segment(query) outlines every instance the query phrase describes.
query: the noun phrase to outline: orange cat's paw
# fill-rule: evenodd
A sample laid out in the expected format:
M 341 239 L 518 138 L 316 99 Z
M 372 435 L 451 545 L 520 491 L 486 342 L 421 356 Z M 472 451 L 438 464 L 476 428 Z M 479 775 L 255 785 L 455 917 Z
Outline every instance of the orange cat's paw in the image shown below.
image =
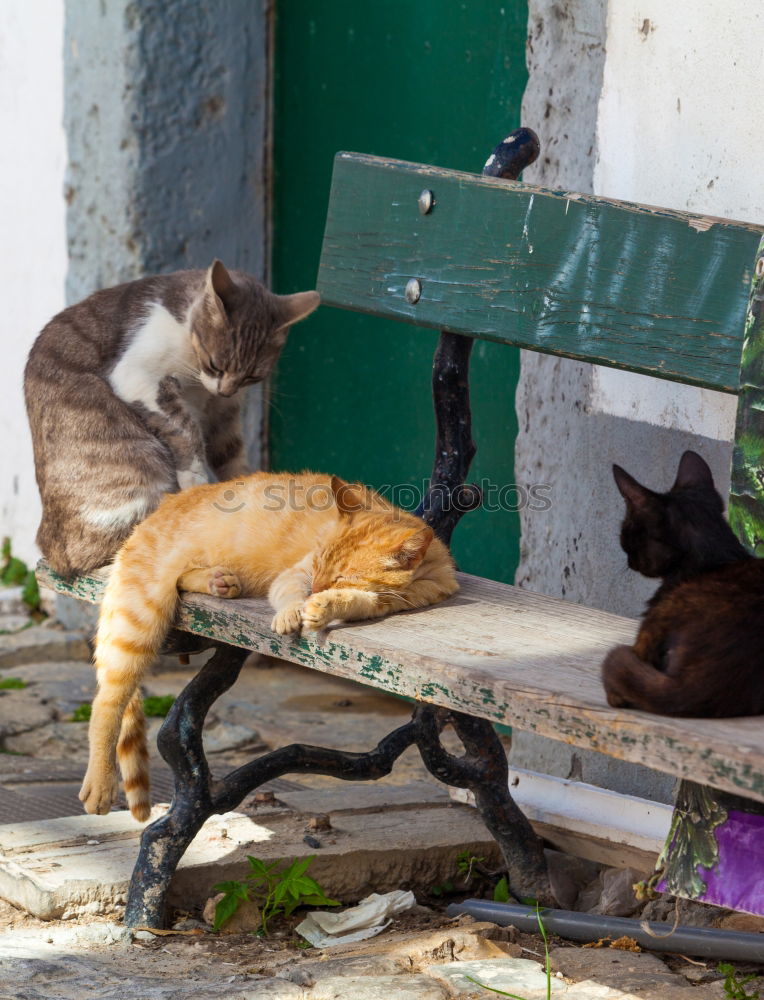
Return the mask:
M 278 612 L 272 620 L 271 627 L 273 631 L 279 634 L 290 634 L 299 631 L 302 620 L 301 615 L 302 605 L 298 603 L 291 606 Z
M 103 815 L 109 813 L 118 793 L 118 779 L 116 773 L 107 771 L 101 771 L 93 774 L 88 767 L 78 798 L 83 802 L 86 813 Z
M 231 571 L 223 567 L 213 567 L 210 571 L 208 583 L 208 590 L 211 595 L 223 598 L 235 598 L 239 596 L 242 588 L 238 577 Z
M 332 601 L 329 591 L 323 591 L 308 598 L 302 608 L 302 623 L 305 628 L 313 630 L 318 630 L 324 627 L 337 616 L 337 612 Z

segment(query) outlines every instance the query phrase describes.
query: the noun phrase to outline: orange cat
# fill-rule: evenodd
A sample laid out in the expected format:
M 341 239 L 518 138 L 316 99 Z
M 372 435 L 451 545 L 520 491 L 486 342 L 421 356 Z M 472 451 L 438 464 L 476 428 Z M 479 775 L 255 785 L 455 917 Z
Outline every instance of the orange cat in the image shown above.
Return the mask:
M 449 597 L 458 589 L 448 549 L 420 519 L 388 503 L 376 493 L 329 476 L 306 473 L 297 475 L 257 473 L 239 481 L 200 485 L 166 497 L 156 511 L 140 524 L 118 552 L 102 603 L 95 652 L 98 687 L 89 728 L 90 757 L 80 796 L 88 813 L 108 813 L 116 794 L 118 757 L 130 811 L 137 820 L 146 820 L 150 807 L 145 726 L 138 687 L 175 616 L 179 589 L 224 597 L 267 596 L 276 613 L 271 628 L 279 634 L 322 628 L 332 621 L 379 617 L 395 611 L 428 606 Z

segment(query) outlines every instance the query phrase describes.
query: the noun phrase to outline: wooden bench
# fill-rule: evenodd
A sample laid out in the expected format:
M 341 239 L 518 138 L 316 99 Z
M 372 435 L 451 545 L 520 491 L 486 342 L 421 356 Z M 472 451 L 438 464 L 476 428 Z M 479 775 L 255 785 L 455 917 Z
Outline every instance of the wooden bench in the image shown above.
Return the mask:
M 635 621 L 462 574 L 460 593 L 443 605 L 378 621 L 333 627 L 326 634 L 284 638 L 270 631 L 271 610 L 260 600 L 227 601 L 187 594 L 181 606 L 175 648 L 216 645 L 216 653 L 178 698 L 159 736 L 159 749 L 176 774 L 176 794 L 168 814 L 144 830 L 125 917 L 131 925 L 161 926 L 165 891 L 181 855 L 208 816 L 233 808 L 255 787 L 282 774 L 314 772 L 349 780 L 381 777 L 408 746 L 417 744 L 430 771 L 446 783 L 472 789 L 483 818 L 502 849 L 513 894 L 555 903 L 541 843 L 508 794 L 506 757 L 491 724 L 497 721 L 764 802 L 764 729 L 759 718 L 716 720 L 671 719 L 607 707 L 598 670 L 608 648 L 634 639 Z M 497 148 L 481 176 L 350 153 L 337 155 L 318 282 L 323 303 L 443 330 L 434 361 L 433 384 L 438 431 L 432 487 L 419 512 L 448 541 L 460 516 L 481 501 L 476 487 L 464 486 L 474 450 L 470 434 L 468 367 L 473 338 L 483 338 L 740 395 L 730 511 L 734 527 L 752 548 L 764 543 L 763 375 L 757 351 L 764 351 L 760 298 L 764 281 L 763 227 L 534 187 L 509 180 L 537 156 L 537 142 L 530 130 L 520 130 Z M 212 784 L 201 741 L 203 718 L 214 700 L 232 685 L 250 649 L 416 699 L 413 719 L 364 755 L 299 745 L 273 750 Z M 41 564 L 40 583 L 86 601 L 98 602 L 104 584 L 98 574 L 65 582 Z M 452 723 L 466 749 L 458 759 L 441 748 L 439 732 Z

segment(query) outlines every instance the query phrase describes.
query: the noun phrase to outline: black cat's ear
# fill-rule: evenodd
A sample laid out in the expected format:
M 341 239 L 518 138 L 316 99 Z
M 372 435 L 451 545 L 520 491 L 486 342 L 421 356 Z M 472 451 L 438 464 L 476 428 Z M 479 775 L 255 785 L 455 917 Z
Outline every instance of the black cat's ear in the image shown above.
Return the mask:
M 637 510 L 642 509 L 648 504 L 654 495 L 653 491 L 643 486 L 620 466 L 615 463 L 612 467 L 614 479 L 620 493 L 629 506 Z
M 305 291 L 289 295 L 277 296 L 279 320 L 274 332 L 285 329 L 310 315 L 320 304 L 320 294 L 316 291 Z
M 675 482 L 672 489 L 677 489 L 695 486 L 701 486 L 715 488 L 711 471 L 704 459 L 694 451 L 688 450 L 681 457 Z
M 231 306 L 237 290 L 234 282 L 229 272 L 219 259 L 215 259 L 207 271 L 206 284 L 208 293 L 213 299 L 215 303 L 224 315 Z

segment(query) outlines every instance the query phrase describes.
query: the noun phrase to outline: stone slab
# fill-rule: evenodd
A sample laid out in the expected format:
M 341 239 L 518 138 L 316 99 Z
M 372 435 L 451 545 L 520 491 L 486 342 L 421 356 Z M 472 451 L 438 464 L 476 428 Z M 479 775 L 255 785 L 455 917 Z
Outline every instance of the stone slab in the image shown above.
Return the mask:
M 38 662 L 76 660 L 91 660 L 91 651 L 83 632 L 62 630 L 51 626 L 40 625 L 10 635 L 0 635 L 0 671 L 19 665 Z
M 547 993 L 547 978 L 538 962 L 520 958 L 507 958 L 470 961 L 459 961 L 442 965 L 431 965 L 428 969 L 428 974 L 447 985 L 454 997 L 488 996 L 487 991 L 481 990 L 478 984 L 483 983 L 495 990 L 500 990 L 521 996 L 527 1000 L 545 1000 Z M 565 984 L 553 977 L 550 982 L 552 995 L 557 996 L 566 992 Z
M 205 961 L 202 956 L 188 958 L 185 963 L 131 945 L 132 936 L 127 928 L 114 924 L 99 924 L 82 926 L 52 927 L 50 931 L 16 931 L 0 935 L 0 1000 L 123 1000 L 127 997 L 136 1000 L 309 1000 L 309 996 L 297 985 L 283 978 L 248 974 L 221 962 Z
M 29 688 L 0 690 L 0 741 L 38 729 L 53 720 L 56 714 L 55 706 L 45 699 L 41 699 L 39 693 Z
M 13 615 L 24 615 L 27 620 L 29 619 L 28 609 L 22 598 L 23 590 L 23 586 L 3 586 L 0 590 L 0 616 Z
M 320 980 L 308 993 L 310 1000 L 388 1000 L 446 1000 L 451 994 L 445 986 L 429 977 L 421 975 L 409 976 L 383 976 L 363 977 L 343 976 Z
M 28 686 L 25 690 L 47 700 L 55 706 L 58 718 L 65 719 L 70 717 L 75 708 L 82 703 L 91 701 L 96 692 L 96 674 L 92 662 L 84 660 L 50 660 L 30 662 L 18 664 L 11 670 L 4 672 L 4 676 L 14 676 L 24 681 Z
M 377 811 L 388 808 L 400 809 L 432 806 L 441 807 L 449 802 L 450 796 L 445 786 L 423 781 L 404 785 L 358 784 L 332 789 L 330 796 L 322 789 L 307 789 L 278 794 L 278 799 L 296 812 L 306 814 L 326 813 L 330 815 L 352 812 L 356 813 Z
M 575 981 L 579 990 L 594 987 L 607 988 L 613 996 L 633 994 L 643 1000 L 717 1000 L 724 995 L 719 984 L 709 984 L 705 986 L 693 986 L 684 977 L 676 976 L 658 956 L 646 952 L 634 953 L 611 948 L 593 949 L 563 947 L 550 950 L 551 969 Z
M 309 873 L 321 883 L 328 895 L 351 904 L 371 892 L 414 887 L 426 888 L 454 875 L 457 854 L 467 848 L 487 858 L 489 864 L 498 863 L 498 849 L 478 817 L 470 808 L 445 804 L 441 807 L 389 809 L 373 813 L 345 813 L 334 817 L 331 830 L 318 834 L 322 846 L 318 849 L 305 844 L 305 817 L 283 812 L 251 816 L 233 812 L 209 819 L 182 859 L 168 896 L 168 902 L 199 913 L 218 881 L 242 878 L 247 869 L 246 855 L 251 854 L 269 861 L 316 855 Z M 70 918 L 86 914 L 118 913 L 124 904 L 128 884 L 137 856 L 141 826 L 124 811 L 101 817 L 83 815 L 54 820 L 0 827 L 0 897 L 43 919 Z M 155 808 L 155 819 L 163 812 Z

